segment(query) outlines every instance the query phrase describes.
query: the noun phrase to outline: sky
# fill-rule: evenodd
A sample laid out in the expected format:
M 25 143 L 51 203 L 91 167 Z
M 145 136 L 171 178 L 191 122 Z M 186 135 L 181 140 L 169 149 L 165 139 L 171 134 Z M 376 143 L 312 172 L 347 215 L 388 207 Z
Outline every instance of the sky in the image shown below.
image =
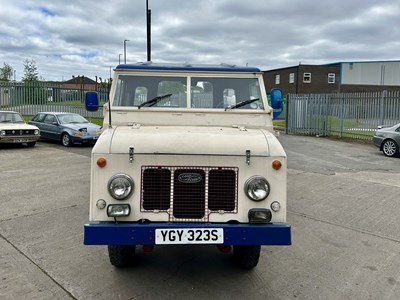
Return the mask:
M 256 1 L 234 0 L 148 0 L 151 11 L 151 61 L 159 63 L 199 63 L 243 65 L 259 67 L 262 71 L 304 64 L 319 64 L 354 61 L 400 60 L 400 0 L 260 0 Z M 0 68 L 6 63 L 15 70 L 15 79 L 20 81 L 24 74 L 24 60 L 35 60 L 40 79 L 44 80 L 61 81 L 70 79 L 74 76 L 100 77 L 104 79 L 113 75 L 113 68 L 124 61 L 124 40 L 130 40 L 125 43 L 127 64 L 147 61 L 146 38 L 146 0 L 46 0 L 0 0 Z

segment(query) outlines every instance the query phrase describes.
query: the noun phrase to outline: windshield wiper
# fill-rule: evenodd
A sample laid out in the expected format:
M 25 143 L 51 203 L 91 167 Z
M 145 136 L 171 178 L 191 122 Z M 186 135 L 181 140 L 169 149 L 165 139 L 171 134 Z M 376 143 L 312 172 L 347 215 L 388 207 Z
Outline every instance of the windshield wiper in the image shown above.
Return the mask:
M 233 106 L 229 106 L 225 108 L 225 111 L 229 109 L 229 110 L 232 109 L 238 108 L 254 102 L 260 100 L 259 98 L 254 98 L 256 99 L 250 99 L 241 101 L 234 105 Z
M 165 94 L 167 95 L 158 96 L 147 101 L 139 105 L 138 108 L 139 109 L 144 106 L 150 107 L 153 106 L 162 100 L 171 96 L 173 95 L 171 94 Z

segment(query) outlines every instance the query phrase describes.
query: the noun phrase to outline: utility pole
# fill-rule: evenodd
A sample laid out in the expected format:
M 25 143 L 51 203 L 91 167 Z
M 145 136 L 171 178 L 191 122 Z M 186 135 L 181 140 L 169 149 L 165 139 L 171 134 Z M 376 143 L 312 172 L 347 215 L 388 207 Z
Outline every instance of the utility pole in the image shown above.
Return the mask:
M 148 8 L 148 0 L 146 0 L 146 15 L 147 33 L 147 61 L 150 62 L 151 60 L 151 9 Z
M 124 64 L 126 64 L 126 42 L 130 40 L 124 40 Z

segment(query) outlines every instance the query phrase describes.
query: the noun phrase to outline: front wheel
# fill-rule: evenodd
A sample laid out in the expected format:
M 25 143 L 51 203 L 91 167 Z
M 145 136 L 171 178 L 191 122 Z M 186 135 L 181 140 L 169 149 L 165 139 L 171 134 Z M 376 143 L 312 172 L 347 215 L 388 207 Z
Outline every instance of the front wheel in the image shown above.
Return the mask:
M 257 265 L 259 261 L 261 246 L 260 245 L 252 246 L 246 246 L 238 245 L 233 247 L 233 256 L 236 264 L 240 267 L 244 269 L 251 269 L 257 266 Z
M 34 147 L 36 143 L 37 142 L 28 142 L 27 145 L 29 147 Z
M 63 145 L 63 146 L 68 147 L 72 145 L 70 144 L 72 144 L 70 135 L 68 133 L 64 133 L 62 136 L 61 140 Z
M 389 157 L 392 157 L 398 154 L 399 148 L 396 142 L 392 140 L 386 140 L 383 145 L 382 148 L 383 154 Z
M 119 268 L 127 267 L 133 264 L 135 255 L 136 246 L 134 245 L 108 245 L 108 249 L 109 257 L 111 264 Z

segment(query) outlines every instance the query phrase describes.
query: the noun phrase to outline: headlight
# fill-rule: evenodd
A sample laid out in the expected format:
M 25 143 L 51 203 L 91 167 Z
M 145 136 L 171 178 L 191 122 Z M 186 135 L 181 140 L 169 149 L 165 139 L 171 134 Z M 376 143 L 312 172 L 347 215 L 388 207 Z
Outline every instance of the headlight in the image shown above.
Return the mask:
M 129 216 L 131 211 L 130 205 L 128 204 L 110 204 L 107 208 L 107 215 L 110 217 L 120 217 Z
M 5 136 L 6 134 L 5 130 L 1 130 L 0 133 L 1 136 Z
M 35 130 L 34 133 L 34 135 L 39 135 L 40 131 L 39 130 Z
M 133 180 L 129 175 L 123 174 L 117 174 L 113 176 L 112 176 L 108 183 L 108 190 L 111 196 L 116 199 L 118 200 L 122 200 L 130 196 L 134 189 L 134 184 Z
M 245 186 L 245 192 L 249 198 L 255 201 L 260 201 L 266 199 L 270 192 L 270 186 L 268 182 L 264 177 L 258 176 L 253 176 L 246 181 Z

